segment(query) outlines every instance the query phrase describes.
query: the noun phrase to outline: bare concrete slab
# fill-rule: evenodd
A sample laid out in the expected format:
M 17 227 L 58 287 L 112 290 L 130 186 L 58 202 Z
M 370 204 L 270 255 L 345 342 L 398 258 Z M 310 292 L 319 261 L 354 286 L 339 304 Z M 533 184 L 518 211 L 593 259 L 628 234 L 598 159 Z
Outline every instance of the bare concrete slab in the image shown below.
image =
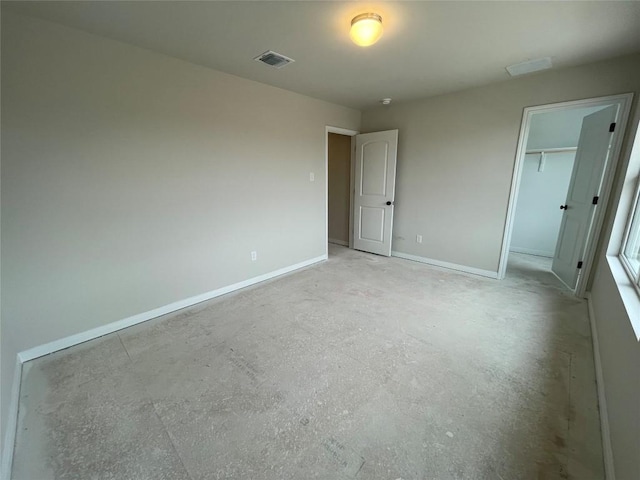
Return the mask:
M 331 245 L 328 262 L 28 363 L 23 378 L 13 479 L 365 479 L 369 480 L 450 479 L 604 479 L 592 346 L 585 303 L 563 290 L 540 259 L 512 254 L 507 280 L 498 281 L 452 272 L 394 258 L 387 259 Z

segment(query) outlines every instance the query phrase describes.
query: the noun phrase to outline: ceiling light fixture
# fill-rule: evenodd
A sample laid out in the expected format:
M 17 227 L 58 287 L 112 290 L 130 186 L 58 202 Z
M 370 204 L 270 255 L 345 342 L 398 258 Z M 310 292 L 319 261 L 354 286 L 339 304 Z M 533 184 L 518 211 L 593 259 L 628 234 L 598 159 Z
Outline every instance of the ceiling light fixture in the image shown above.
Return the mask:
M 392 99 L 390 98 L 383 98 L 380 102 L 384 105 L 389 105 L 391 103 Z
M 372 45 L 377 42 L 382 35 L 383 31 L 382 24 L 382 17 L 375 13 L 364 13 L 353 18 L 351 22 L 350 37 L 355 44 L 364 47 Z

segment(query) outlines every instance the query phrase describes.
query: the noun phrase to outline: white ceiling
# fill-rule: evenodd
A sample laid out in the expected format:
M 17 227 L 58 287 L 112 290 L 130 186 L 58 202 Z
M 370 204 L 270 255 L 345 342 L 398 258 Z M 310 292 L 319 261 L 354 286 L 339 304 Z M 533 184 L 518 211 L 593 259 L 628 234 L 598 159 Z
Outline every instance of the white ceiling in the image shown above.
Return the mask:
M 243 77 L 351 107 L 367 108 L 386 96 L 401 102 L 509 79 L 504 66 L 544 56 L 552 57 L 555 68 L 573 66 L 640 51 L 640 1 L 560 2 L 366 2 L 261 1 L 203 2 L 180 1 L 104 2 L 10 2 L 2 1 L 3 8 L 61 23 Z M 377 44 L 369 48 L 356 47 L 349 39 L 348 33 L 351 17 L 367 11 L 377 12 L 383 16 L 384 34 Z M 275 69 L 253 61 L 254 56 L 271 49 L 297 60 L 283 69 Z

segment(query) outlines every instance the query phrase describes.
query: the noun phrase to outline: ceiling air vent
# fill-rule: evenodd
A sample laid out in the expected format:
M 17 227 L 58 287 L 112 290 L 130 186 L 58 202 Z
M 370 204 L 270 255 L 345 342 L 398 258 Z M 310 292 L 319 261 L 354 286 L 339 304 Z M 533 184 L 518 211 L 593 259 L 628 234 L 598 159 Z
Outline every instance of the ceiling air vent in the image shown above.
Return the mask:
M 281 68 L 295 61 L 295 60 L 275 52 L 271 51 L 267 51 L 254 58 L 255 60 L 276 68 Z
M 513 77 L 552 68 L 552 61 L 550 57 L 544 57 L 536 59 L 527 61 L 512 65 L 506 67 L 507 72 Z

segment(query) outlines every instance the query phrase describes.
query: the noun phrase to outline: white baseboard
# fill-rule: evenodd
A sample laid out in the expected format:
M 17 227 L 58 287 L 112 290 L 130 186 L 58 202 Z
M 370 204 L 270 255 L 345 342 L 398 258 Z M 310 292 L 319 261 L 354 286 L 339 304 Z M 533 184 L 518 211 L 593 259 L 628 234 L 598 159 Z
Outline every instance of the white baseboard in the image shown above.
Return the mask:
M 2 462 L 0 468 L 0 479 L 9 480 L 11 471 L 18 416 L 19 397 L 23 363 L 36 358 L 56 352 L 146 321 L 217 297 L 297 270 L 328 259 L 326 254 L 293 265 L 212 291 L 176 302 L 99 327 L 35 347 L 18 353 L 16 360 L 16 368 L 11 395 L 11 403 L 7 420 L 5 439 L 2 454 Z
M 439 267 L 477 275 L 494 279 L 498 279 L 498 272 L 480 269 L 432 259 L 427 258 L 404 253 L 392 250 L 391 255 L 395 257 L 401 258 Z
M 554 252 L 550 252 L 546 251 L 533 249 L 516 247 L 511 246 L 509 252 L 526 254 L 551 258 L 555 257 L 554 256 Z
M 349 247 L 349 242 L 347 241 L 340 240 L 338 239 L 328 238 L 328 242 L 334 244 L 345 246 Z
M 9 480 L 11 475 L 14 448 L 17 430 L 18 412 L 22 371 L 22 363 L 16 355 L 16 361 L 13 380 L 11 390 L 11 396 L 3 446 L 0 473 L 0 479 L 5 480 Z
M 276 277 L 311 265 L 327 259 L 327 254 L 320 256 L 274 271 L 212 291 L 182 300 L 145 312 L 83 332 L 23 351 L 18 354 L 19 359 L 22 363 L 79 344 L 158 317 L 217 297 Z
M 23 363 L 36 358 L 56 352 L 146 321 L 217 297 L 297 270 L 325 260 L 329 257 L 325 254 L 320 256 L 212 291 L 185 299 L 99 327 L 35 347 L 18 353 L 16 360 L 16 367 L 11 395 L 11 403 L 7 420 L 5 439 L 3 446 L 0 470 L 0 480 L 10 480 L 18 417 L 18 413 L 22 368 Z
M 601 431 L 605 473 L 606 480 L 615 480 L 615 474 L 614 461 L 611 442 L 610 432 L 604 382 L 599 346 L 597 330 L 595 319 L 595 313 L 592 302 L 591 296 L 588 292 L 587 296 L 588 308 L 593 346 L 597 388 L 599 405 L 599 413 L 601 425 Z

